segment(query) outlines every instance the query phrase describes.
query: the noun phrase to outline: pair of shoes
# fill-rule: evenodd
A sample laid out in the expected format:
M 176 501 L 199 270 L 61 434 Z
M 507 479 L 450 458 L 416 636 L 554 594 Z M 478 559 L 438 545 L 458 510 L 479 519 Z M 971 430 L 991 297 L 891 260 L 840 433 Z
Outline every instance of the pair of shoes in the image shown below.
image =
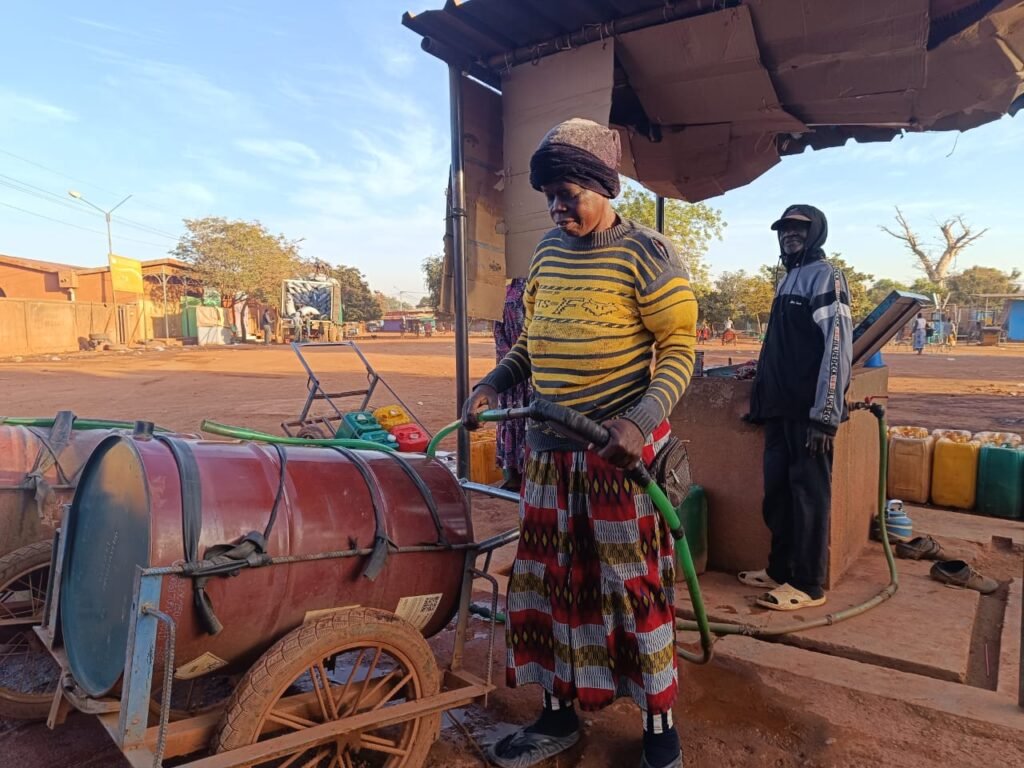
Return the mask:
M 913 560 L 928 560 L 943 561 L 947 559 L 940 544 L 929 535 L 916 537 L 906 542 L 896 542 L 895 551 L 898 557 Z
M 967 589 L 973 589 L 985 595 L 995 592 L 1000 585 L 997 581 L 981 574 L 966 562 L 962 560 L 948 560 L 934 563 L 930 571 L 931 578 L 946 584 Z
M 683 768 L 683 758 L 681 750 L 679 756 L 673 761 L 664 766 L 653 766 L 647 761 L 646 756 L 642 756 L 640 768 Z
M 793 611 L 811 607 L 819 606 L 825 603 L 828 598 L 824 595 L 819 598 L 813 598 L 806 593 L 788 584 L 784 584 L 756 599 L 756 603 L 763 607 L 780 611 Z
M 762 569 L 757 571 L 745 571 L 739 572 L 737 576 L 740 582 L 748 586 L 771 590 L 780 586 L 777 582 L 768 575 L 766 569 Z
M 500 740 L 488 748 L 487 753 L 488 759 L 499 768 L 529 768 L 574 746 L 580 740 L 580 730 L 575 731 L 567 736 L 559 737 L 530 732 L 524 728 Z

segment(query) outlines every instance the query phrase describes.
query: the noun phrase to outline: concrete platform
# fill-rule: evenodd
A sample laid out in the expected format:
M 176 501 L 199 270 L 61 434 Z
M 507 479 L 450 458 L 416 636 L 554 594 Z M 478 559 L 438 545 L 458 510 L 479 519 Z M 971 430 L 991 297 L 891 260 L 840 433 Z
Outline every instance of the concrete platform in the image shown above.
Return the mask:
M 980 596 L 977 592 L 946 587 L 927 576 L 932 563 L 898 560 L 897 565 L 901 587 L 893 598 L 864 614 L 835 625 L 784 635 L 777 639 L 781 643 L 891 669 L 958 683 L 966 681 L 973 628 Z M 806 622 L 860 604 L 878 593 L 889 582 L 888 571 L 880 544 L 872 543 L 855 561 L 836 588 L 829 593 L 829 602 L 821 607 L 790 613 L 767 610 L 754 604 L 758 590 L 742 585 L 732 575 L 713 572 L 701 576 L 701 584 L 708 613 L 713 621 L 749 624 L 761 627 L 776 627 L 793 622 Z M 690 603 L 684 587 L 678 594 L 677 604 L 681 612 L 690 614 Z
M 927 533 L 937 537 L 951 538 L 988 545 L 993 537 L 1000 537 L 1011 539 L 1014 544 L 1024 544 L 1024 523 L 1016 521 L 977 515 L 964 512 L 937 509 L 908 505 L 906 509 L 913 522 L 915 533 Z

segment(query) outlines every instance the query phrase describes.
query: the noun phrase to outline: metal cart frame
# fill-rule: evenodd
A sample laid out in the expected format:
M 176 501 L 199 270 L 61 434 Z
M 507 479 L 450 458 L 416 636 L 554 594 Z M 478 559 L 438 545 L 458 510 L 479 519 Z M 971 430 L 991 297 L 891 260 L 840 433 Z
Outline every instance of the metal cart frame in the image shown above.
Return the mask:
M 375 392 L 378 385 L 382 385 L 406 411 L 412 417 L 413 412 L 390 385 L 376 371 L 355 342 L 351 341 L 339 342 L 294 342 L 290 345 L 307 374 L 307 397 L 297 418 L 293 420 L 282 422 L 281 427 L 285 434 L 292 437 L 301 437 L 310 436 L 310 430 L 329 431 L 321 437 L 329 438 L 335 435 L 344 413 L 335 403 L 334 399 L 357 397 L 362 397 L 358 410 L 366 410 Z M 338 392 L 327 392 L 302 351 L 306 348 L 345 348 L 353 350 L 366 369 L 368 384 L 367 388 Z M 317 401 L 325 402 L 334 413 L 325 416 L 311 417 L 310 412 Z M 421 427 L 427 435 L 433 436 L 420 422 Z
M 222 715 L 222 708 L 170 723 L 171 690 L 174 668 L 175 620 L 158 609 L 165 578 L 187 578 L 180 566 L 138 568 L 136 572 L 130 625 L 120 697 L 90 698 L 74 681 L 63 646 L 59 622 L 60 586 L 66 552 L 65 539 L 57 532 L 42 625 L 34 630 L 62 671 L 47 723 L 52 728 L 62 723 L 71 709 L 96 716 L 133 768 L 161 768 L 164 759 L 198 753 L 209 743 Z M 332 721 L 298 732 L 292 732 L 231 751 L 200 757 L 182 768 L 235 768 L 278 757 L 368 728 L 410 721 L 458 707 L 489 694 L 495 687 L 491 678 L 499 584 L 488 571 L 494 550 L 518 540 L 518 530 L 511 530 L 481 542 L 443 546 L 433 545 L 391 549 L 392 557 L 412 552 L 459 549 L 466 553 L 451 663 L 443 672 L 441 691 L 435 695 Z M 480 578 L 490 585 L 491 613 L 489 629 L 487 679 L 482 679 L 464 669 L 463 658 L 474 583 Z M 356 549 L 276 558 L 266 567 L 295 562 L 369 556 L 371 549 Z M 164 675 L 158 725 L 149 726 L 156 660 L 163 657 Z M 167 642 L 158 649 L 158 631 L 161 624 L 167 627 Z M 479 556 L 485 559 L 478 568 Z

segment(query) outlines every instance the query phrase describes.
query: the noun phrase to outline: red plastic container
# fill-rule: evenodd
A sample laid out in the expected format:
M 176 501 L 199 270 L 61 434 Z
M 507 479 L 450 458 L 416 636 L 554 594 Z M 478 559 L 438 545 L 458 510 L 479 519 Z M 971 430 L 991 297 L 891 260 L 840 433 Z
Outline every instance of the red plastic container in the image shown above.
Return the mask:
M 419 425 L 413 424 L 407 424 L 394 427 L 390 432 L 398 440 L 399 451 L 404 452 L 424 452 L 428 446 L 430 438 L 427 434 Z

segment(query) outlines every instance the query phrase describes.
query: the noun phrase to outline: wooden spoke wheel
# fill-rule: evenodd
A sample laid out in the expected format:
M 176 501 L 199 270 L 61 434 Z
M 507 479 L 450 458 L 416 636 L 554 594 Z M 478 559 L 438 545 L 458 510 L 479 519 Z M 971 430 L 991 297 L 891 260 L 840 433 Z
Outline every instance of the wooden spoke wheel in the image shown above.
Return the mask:
M 33 630 L 42 620 L 51 560 L 52 543 L 40 542 L 23 547 L 0 558 L 0 717 L 28 720 L 45 719 L 59 681 L 60 668 L 36 636 Z
M 243 678 L 229 702 L 212 745 L 215 752 L 223 752 L 339 720 L 374 712 L 385 718 L 388 708 L 434 696 L 439 692 L 440 676 L 436 660 L 420 632 L 385 610 L 353 609 L 330 614 L 292 631 L 269 649 Z M 373 724 L 356 731 L 341 734 L 321 743 L 251 764 L 252 768 L 421 768 L 439 731 L 441 713 L 406 718 L 391 724 Z

